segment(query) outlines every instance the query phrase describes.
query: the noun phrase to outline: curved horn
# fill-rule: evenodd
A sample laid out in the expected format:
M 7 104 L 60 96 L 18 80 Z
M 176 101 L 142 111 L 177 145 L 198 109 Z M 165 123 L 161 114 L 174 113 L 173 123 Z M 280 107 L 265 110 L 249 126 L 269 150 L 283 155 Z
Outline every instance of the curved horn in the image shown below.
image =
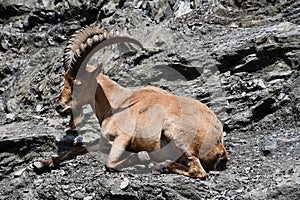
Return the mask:
M 70 69 L 72 76 L 76 76 L 78 71 L 81 66 L 85 66 L 91 57 L 99 50 L 106 46 L 118 43 L 132 43 L 142 48 L 143 48 L 142 44 L 138 41 L 132 38 L 124 36 L 116 36 L 109 34 L 106 30 L 97 28 L 95 27 L 88 26 L 76 31 L 72 36 L 68 42 L 64 54 L 64 64 L 67 69 Z

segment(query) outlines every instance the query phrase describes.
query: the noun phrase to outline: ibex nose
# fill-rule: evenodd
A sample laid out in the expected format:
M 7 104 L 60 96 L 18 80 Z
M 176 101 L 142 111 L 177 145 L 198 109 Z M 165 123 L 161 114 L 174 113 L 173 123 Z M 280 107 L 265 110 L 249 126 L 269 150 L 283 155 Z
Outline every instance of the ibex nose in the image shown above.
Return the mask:
M 225 148 L 224 151 L 222 151 L 219 155 L 218 153 L 218 158 L 214 166 L 214 170 L 216 170 L 221 171 L 226 169 L 226 165 L 228 160 L 227 154 Z
M 227 169 L 226 164 L 228 160 L 226 159 L 219 159 L 216 164 L 215 166 L 215 170 L 221 171 L 226 169 L 226 167 Z

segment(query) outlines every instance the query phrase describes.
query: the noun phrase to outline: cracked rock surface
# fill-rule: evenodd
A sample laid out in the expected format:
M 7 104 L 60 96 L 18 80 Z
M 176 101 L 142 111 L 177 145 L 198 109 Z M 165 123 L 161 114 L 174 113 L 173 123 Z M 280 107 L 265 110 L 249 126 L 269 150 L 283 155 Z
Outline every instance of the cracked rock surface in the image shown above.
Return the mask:
M 284 1 L 280 0 L 244 1 L 200 1 L 176 0 L 166 1 L 132 0 L 128 1 L 116 0 L 87 1 L 83 0 L 49 1 L 40 0 L 0 1 L 0 189 L 0 199 L 200 199 L 298 199 L 300 195 L 300 62 L 300 3 L 296 0 Z M 89 108 L 85 108 L 85 124 L 79 128 L 80 138 L 64 133 L 69 119 L 61 118 L 55 111 L 55 103 L 63 83 L 62 55 L 67 41 L 74 31 L 85 25 L 99 26 L 131 36 L 143 44 L 144 50 L 139 50 L 136 46 L 118 45 L 104 50 L 91 59 L 91 62 L 104 63 L 104 73 L 123 86 L 132 87 L 151 85 L 159 87 L 177 95 L 192 97 L 208 105 L 217 115 L 223 124 L 226 135 L 224 140 L 230 159 L 227 170 L 220 172 L 210 172 L 207 180 L 199 180 L 173 174 L 154 174 L 150 172 L 138 172 L 131 169 L 117 173 L 109 173 L 105 171 L 104 163 L 107 155 L 99 152 L 92 152 L 64 162 L 59 168 L 40 174 L 33 171 L 31 166 L 34 162 L 65 151 L 75 143 L 84 142 L 88 147 L 101 139 L 99 124 Z

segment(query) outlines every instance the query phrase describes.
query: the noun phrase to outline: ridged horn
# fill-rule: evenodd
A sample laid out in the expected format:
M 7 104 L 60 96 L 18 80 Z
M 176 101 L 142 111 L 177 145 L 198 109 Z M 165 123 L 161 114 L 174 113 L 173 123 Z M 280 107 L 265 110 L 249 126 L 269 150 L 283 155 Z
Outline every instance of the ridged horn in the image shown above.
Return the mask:
M 76 76 L 81 66 L 85 66 L 90 58 L 99 50 L 106 46 L 118 43 L 132 43 L 142 48 L 143 48 L 142 44 L 136 40 L 132 38 L 124 36 L 116 36 L 110 33 L 105 30 L 90 26 L 86 26 L 81 29 L 76 31 L 71 37 L 68 42 L 64 52 L 64 64 L 66 69 L 70 69 L 72 76 Z

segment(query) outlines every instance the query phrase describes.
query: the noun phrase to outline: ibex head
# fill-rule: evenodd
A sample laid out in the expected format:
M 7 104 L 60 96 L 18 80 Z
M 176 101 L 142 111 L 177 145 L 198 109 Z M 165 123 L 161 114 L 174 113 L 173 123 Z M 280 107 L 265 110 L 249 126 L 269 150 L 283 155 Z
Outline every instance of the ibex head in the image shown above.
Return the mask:
M 70 128 L 74 129 L 78 123 L 80 123 L 82 116 L 82 107 L 83 105 L 91 103 L 91 100 L 93 100 L 93 95 L 95 95 L 95 89 L 97 85 L 96 80 L 97 75 L 100 73 L 101 67 L 95 68 L 90 66 L 85 69 L 85 73 L 80 73 L 80 76 L 76 76 L 76 78 L 71 75 L 72 73 L 69 69 L 65 73 L 65 82 L 59 98 L 59 100 L 56 109 L 59 114 L 64 117 L 71 115 Z
M 96 85 L 96 77 L 100 72 L 102 67 L 87 66 L 87 63 L 90 57 L 97 51 L 109 45 L 122 42 L 132 43 L 137 45 L 142 48 L 142 45 L 137 40 L 127 37 L 115 36 L 110 38 L 113 34 L 108 33 L 106 30 L 93 27 L 87 26 L 74 33 L 68 42 L 64 53 L 65 81 L 64 86 L 60 95 L 56 109 L 61 116 L 66 116 L 71 115 L 70 128 L 73 129 L 80 122 L 82 113 L 82 106 L 91 102 L 89 102 L 93 97 Z M 73 92 L 75 88 L 77 92 Z
M 215 170 L 219 171 L 227 169 L 226 168 L 226 164 L 228 160 L 227 153 L 226 149 L 224 147 L 223 142 L 219 142 L 212 148 L 211 149 L 205 156 L 200 158 L 202 164 L 205 169 L 209 171 L 211 170 Z

